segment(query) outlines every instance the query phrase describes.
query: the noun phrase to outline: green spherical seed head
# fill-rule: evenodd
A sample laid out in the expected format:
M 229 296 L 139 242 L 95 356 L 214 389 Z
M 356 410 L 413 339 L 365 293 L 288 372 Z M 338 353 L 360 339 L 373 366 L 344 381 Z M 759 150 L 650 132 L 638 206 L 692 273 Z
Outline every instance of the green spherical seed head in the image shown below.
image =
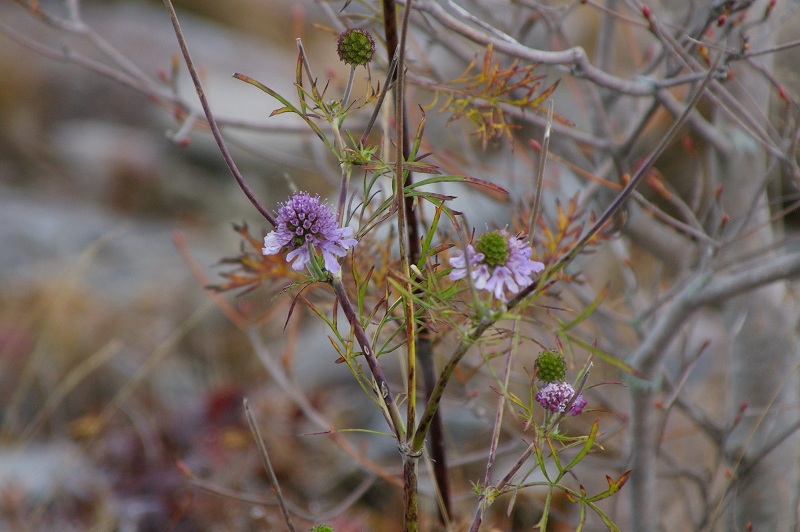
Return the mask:
M 482 234 L 478 239 L 475 248 L 478 253 L 482 253 L 484 257 L 483 263 L 493 267 L 505 264 L 508 259 L 509 255 L 508 241 L 506 236 L 499 231 L 493 231 Z
M 537 358 L 535 364 L 539 380 L 546 382 L 564 381 L 566 374 L 566 364 L 562 355 L 554 351 L 547 350 L 541 353 Z
M 352 28 L 340 34 L 338 42 L 337 50 L 340 60 L 349 65 L 354 66 L 365 65 L 371 61 L 375 52 L 375 42 L 370 33 L 360 28 Z

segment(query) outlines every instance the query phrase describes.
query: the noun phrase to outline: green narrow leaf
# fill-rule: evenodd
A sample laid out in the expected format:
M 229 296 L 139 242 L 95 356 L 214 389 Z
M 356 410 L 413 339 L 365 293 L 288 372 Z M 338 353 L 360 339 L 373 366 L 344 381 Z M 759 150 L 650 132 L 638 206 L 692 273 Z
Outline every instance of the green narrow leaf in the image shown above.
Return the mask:
M 586 441 L 581 449 L 575 457 L 570 461 L 565 470 L 568 471 L 574 468 L 591 450 L 594 445 L 599 427 L 599 422 L 595 420 Z
M 417 181 L 404 188 L 408 191 L 424 186 L 436 183 L 445 182 L 460 182 L 488 189 L 498 194 L 505 196 L 509 195 L 508 191 L 502 187 L 491 182 L 468 176 L 454 175 L 439 175 Z
M 573 342 L 608 364 L 637 377 L 641 379 L 648 380 L 646 376 L 631 366 L 620 360 L 613 355 L 602 350 L 590 344 L 571 334 L 557 331 L 557 335 L 566 341 Z
M 424 270 L 425 263 L 429 256 L 430 248 L 438 226 L 442 211 L 442 207 L 436 207 L 433 219 L 421 247 L 420 260 L 417 264 L 417 268 L 421 271 Z
M 491 388 L 502 396 L 503 394 L 505 398 L 522 409 L 527 414 L 525 415 L 530 415 L 530 407 L 522 402 L 522 400 L 512 392 L 508 391 L 504 394 L 502 392 L 502 391 L 494 387 Z
M 581 323 L 592 314 L 599 305 L 604 299 L 608 292 L 606 288 L 599 294 L 597 298 L 593 301 L 572 321 L 567 324 L 562 326 L 561 332 L 565 332 L 573 328 Z
M 327 316 L 327 315 L 306 298 L 302 297 L 302 301 L 319 317 L 328 325 L 331 330 L 336 336 L 339 341 L 344 345 L 344 341 L 334 324 Z
M 374 270 L 374 266 L 370 267 L 364 280 L 359 279 L 356 270 L 355 263 L 352 269 L 353 270 L 354 280 L 357 290 L 357 300 L 358 316 L 365 316 L 364 307 L 366 293 L 369 283 L 369 282 Z M 362 326 L 366 325 L 362 322 Z
M 596 505 L 591 502 L 587 501 L 587 505 L 598 515 L 611 532 L 619 532 L 619 528 L 614 524 L 612 520 L 601 511 Z
M 534 444 L 534 449 L 536 457 L 543 475 L 549 484 L 553 483 L 548 474 L 545 465 L 544 457 L 541 450 L 540 446 L 538 444 Z
M 577 529 L 576 527 L 576 532 L 582 532 L 583 528 L 585 524 L 586 516 L 586 505 L 582 503 L 580 504 L 579 523 Z
M 323 142 L 330 148 L 330 145 L 327 139 L 317 124 L 312 121 L 309 117 L 294 106 L 287 100 L 278 93 L 261 83 L 243 74 L 235 73 L 233 77 L 252 85 L 266 93 L 274 98 L 285 106 L 279 112 L 285 112 L 290 111 L 296 114 L 306 122 L 306 123 Z
M 565 470 L 562 468 L 560 460 L 558 453 L 553 444 L 551 438 L 546 436 L 545 438 L 548 444 L 549 448 L 551 452 L 551 456 L 559 472 L 558 476 L 557 481 L 559 481 L 563 475 Z
M 422 117 L 418 126 L 414 141 L 411 147 L 409 154 L 405 154 L 405 159 L 408 161 L 415 161 L 417 157 L 418 151 L 421 144 L 422 139 L 425 127 L 426 119 L 424 109 L 420 108 L 422 113 Z
M 587 501 L 592 502 L 598 501 L 609 497 L 618 492 L 627 481 L 632 471 L 633 470 L 629 470 L 624 473 L 615 481 L 606 474 L 606 478 L 609 488 L 605 491 L 595 495 L 587 499 Z
M 553 486 L 550 484 L 542 510 L 542 516 L 540 520 L 533 528 L 537 528 L 541 531 L 546 531 L 549 515 L 549 508 L 551 503 L 553 491 Z
M 304 91 L 302 89 L 302 79 L 303 65 L 302 56 L 299 52 L 298 55 L 296 65 L 296 84 L 298 95 L 298 100 L 299 100 L 302 112 L 304 114 L 308 112 L 308 105 L 306 104 Z M 313 80 L 309 80 L 310 83 L 313 83 Z
M 310 433 L 300 434 L 303 435 L 330 434 L 335 433 L 361 433 L 387 437 L 391 438 L 395 438 L 394 434 L 386 432 L 368 429 L 352 428 L 348 429 L 344 428 L 342 429 L 335 429 L 318 433 Z

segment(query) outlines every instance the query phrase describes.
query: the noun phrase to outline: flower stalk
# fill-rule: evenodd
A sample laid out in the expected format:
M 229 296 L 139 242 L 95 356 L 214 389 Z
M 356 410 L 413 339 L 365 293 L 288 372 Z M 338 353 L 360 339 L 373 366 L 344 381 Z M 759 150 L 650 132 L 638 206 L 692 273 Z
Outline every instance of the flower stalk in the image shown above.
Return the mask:
M 406 434 L 406 429 L 398 407 L 368 337 L 359 320 L 358 316 L 353 307 L 342 281 L 341 274 L 332 276 L 331 284 L 344 314 L 354 331 L 355 337 L 375 381 L 376 394 L 380 397 L 389 424 L 398 442 L 404 441 Z

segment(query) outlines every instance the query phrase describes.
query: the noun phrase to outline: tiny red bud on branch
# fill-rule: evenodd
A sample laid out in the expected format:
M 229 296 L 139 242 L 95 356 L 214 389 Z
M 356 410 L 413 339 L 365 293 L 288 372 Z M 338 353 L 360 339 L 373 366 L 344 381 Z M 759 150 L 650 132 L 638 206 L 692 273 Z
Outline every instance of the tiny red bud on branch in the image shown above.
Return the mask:
M 777 89 L 779 97 L 786 102 L 787 106 L 791 103 L 787 92 L 785 87 L 782 85 L 778 85 Z
M 764 15 L 763 15 L 765 19 L 770 15 L 772 11 L 776 4 L 776 0 L 771 0 L 768 4 L 765 9 Z

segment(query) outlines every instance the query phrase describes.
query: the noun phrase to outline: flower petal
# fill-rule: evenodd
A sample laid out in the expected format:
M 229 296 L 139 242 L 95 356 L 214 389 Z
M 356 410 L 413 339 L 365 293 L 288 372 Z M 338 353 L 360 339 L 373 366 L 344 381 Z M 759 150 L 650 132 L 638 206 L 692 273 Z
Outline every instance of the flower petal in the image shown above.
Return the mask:
M 286 258 L 287 262 L 292 262 L 292 268 L 296 271 L 301 271 L 310 260 L 310 254 L 307 246 L 303 246 L 290 252 Z
M 279 252 L 283 246 L 278 240 L 278 236 L 276 231 L 272 231 L 264 237 L 264 246 L 262 249 L 262 254 L 267 255 L 271 255 L 275 254 Z
M 322 253 L 326 270 L 333 274 L 337 274 L 341 268 L 336 257 L 331 252 L 327 251 L 323 251 Z M 341 253 L 344 254 L 344 252 Z

